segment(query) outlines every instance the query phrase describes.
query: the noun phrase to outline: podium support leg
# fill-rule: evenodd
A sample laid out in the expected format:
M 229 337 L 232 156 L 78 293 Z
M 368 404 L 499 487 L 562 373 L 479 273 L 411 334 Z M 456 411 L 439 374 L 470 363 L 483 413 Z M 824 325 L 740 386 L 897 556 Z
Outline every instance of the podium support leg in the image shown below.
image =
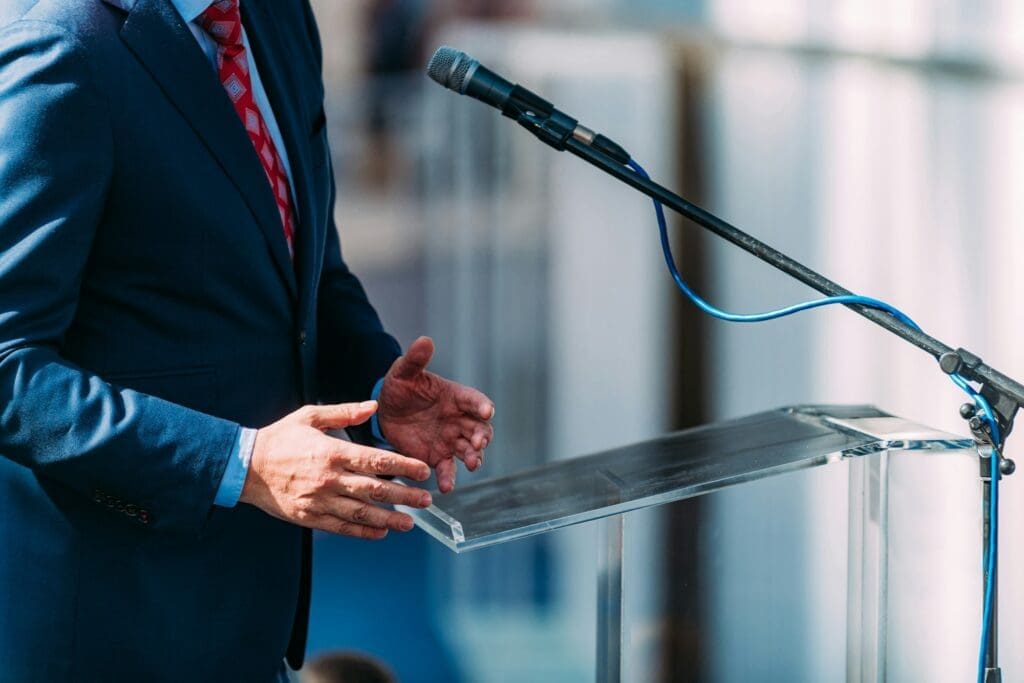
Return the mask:
M 599 527 L 599 550 L 598 565 L 599 569 L 597 590 L 596 683 L 618 683 L 621 679 L 622 613 L 622 560 L 624 525 L 624 515 L 619 514 L 603 519 Z
M 888 451 L 850 458 L 849 463 L 849 532 L 847 630 L 847 681 L 851 683 L 883 683 L 886 679 L 888 563 L 888 483 L 889 456 Z

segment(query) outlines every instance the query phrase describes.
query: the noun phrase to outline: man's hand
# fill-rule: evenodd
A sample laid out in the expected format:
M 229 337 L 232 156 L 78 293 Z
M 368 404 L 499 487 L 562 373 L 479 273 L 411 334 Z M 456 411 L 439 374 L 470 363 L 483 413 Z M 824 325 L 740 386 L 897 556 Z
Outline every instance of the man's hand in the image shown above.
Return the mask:
M 396 450 L 435 468 L 440 491 L 445 494 L 453 489 L 456 469 L 455 458 L 461 459 L 472 472 L 482 464 L 484 450 L 493 438 L 493 428 L 490 422 L 494 414 L 494 405 L 489 398 L 477 390 L 458 384 L 426 371 L 434 351 L 433 340 L 421 336 L 409 348 L 405 355 L 395 361 L 385 378 L 380 392 L 378 419 L 381 433 Z
M 321 406 L 308 405 L 257 432 L 252 458 L 240 501 L 257 506 L 269 514 L 289 522 L 338 534 L 370 539 L 382 539 L 389 529 L 408 532 L 414 524 L 409 515 L 381 508 L 378 504 L 399 504 L 423 509 L 431 503 L 427 491 L 379 479 L 376 475 L 396 475 L 419 481 L 429 478 L 429 468 L 421 461 L 327 436 L 323 430 L 342 428 L 363 423 L 378 409 L 375 401 L 362 403 Z

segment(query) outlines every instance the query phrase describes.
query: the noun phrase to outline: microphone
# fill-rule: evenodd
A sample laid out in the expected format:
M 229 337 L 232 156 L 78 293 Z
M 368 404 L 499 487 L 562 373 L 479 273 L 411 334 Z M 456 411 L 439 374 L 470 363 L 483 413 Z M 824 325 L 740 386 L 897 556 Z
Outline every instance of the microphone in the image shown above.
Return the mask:
M 428 65 L 427 72 L 430 78 L 441 85 L 460 94 L 472 97 L 500 110 L 504 116 L 512 118 L 547 144 L 560 151 L 565 150 L 567 141 L 571 138 L 624 165 L 630 161 L 630 154 L 619 145 L 603 135 L 595 132 L 554 107 L 551 103 L 519 85 L 512 83 L 484 66 L 464 52 L 448 46 L 442 46 L 435 52 Z

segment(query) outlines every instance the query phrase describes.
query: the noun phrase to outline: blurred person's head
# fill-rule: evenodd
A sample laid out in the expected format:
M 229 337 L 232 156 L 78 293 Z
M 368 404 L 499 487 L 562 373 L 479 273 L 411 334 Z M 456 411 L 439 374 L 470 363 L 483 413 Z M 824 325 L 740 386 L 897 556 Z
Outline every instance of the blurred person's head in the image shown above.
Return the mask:
M 378 660 L 367 655 L 353 652 L 335 652 L 319 656 L 307 664 L 301 672 L 302 683 L 397 683 L 397 679 L 387 666 Z

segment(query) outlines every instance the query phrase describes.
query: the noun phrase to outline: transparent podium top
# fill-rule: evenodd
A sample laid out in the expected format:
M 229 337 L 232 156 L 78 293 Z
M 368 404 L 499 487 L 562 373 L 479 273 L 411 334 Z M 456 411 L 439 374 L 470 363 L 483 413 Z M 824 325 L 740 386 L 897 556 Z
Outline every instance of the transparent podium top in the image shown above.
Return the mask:
M 673 433 L 656 439 L 587 456 L 558 461 L 516 475 L 484 481 L 445 495 L 434 494 L 435 504 L 424 510 L 401 509 L 414 517 L 417 525 L 456 552 L 463 552 L 623 512 L 658 505 L 785 472 L 823 465 L 840 459 L 887 450 L 958 450 L 973 447 L 971 440 L 930 429 L 867 406 L 800 406 L 780 409 Z

